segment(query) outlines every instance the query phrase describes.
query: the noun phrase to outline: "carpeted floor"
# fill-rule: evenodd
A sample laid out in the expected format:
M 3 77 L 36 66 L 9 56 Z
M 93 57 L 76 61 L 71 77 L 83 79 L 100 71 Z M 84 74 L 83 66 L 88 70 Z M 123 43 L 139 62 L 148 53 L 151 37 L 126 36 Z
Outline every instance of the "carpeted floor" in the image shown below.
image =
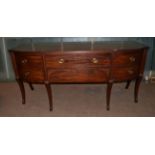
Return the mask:
M 53 99 L 54 109 L 51 113 L 49 110 L 49 107 L 47 95 L 44 85 L 34 85 L 35 90 L 31 91 L 28 85 L 25 83 L 26 91 L 26 105 L 21 105 L 21 95 L 18 86 L 15 82 L 8 83 L 0 83 L 0 116 L 84 116 L 143 116 L 155 116 L 155 84 L 147 84 L 143 82 L 141 85 L 139 95 L 139 100 L 138 105 L 134 103 L 133 95 L 134 81 L 128 90 L 124 89 L 126 83 L 116 84 L 113 87 L 111 97 L 111 110 L 106 112 L 106 84 L 100 85 L 95 84 L 85 85 L 86 84 L 80 85 L 53 85 L 52 90 L 53 88 Z

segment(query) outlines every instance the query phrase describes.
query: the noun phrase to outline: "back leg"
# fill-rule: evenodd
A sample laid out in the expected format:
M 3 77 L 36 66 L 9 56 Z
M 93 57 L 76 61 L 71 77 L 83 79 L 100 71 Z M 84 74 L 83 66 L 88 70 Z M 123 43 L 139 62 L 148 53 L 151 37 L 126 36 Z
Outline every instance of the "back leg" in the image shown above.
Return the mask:
M 126 84 L 125 89 L 128 89 L 130 85 L 131 81 L 132 80 L 128 80 Z
M 33 83 L 28 83 L 30 87 L 31 90 L 34 90 L 34 88 L 32 84 Z

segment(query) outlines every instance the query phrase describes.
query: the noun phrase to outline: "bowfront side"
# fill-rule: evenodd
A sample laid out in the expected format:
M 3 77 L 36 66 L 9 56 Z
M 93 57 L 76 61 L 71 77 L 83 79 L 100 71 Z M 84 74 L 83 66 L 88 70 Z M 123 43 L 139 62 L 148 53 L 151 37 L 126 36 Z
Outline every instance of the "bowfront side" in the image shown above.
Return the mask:
M 45 84 L 47 91 L 49 99 L 50 110 L 53 110 L 51 84 L 72 83 L 103 83 L 107 84 L 106 101 L 106 107 L 108 111 L 110 108 L 110 96 L 113 83 L 118 82 L 127 82 L 126 88 L 128 88 L 131 81 L 135 79 L 135 83 L 134 96 L 135 102 L 138 102 L 138 92 L 140 83 L 142 79 L 145 65 L 147 51 L 148 47 L 138 43 L 130 42 L 100 42 L 92 44 L 88 43 L 70 43 L 58 44 L 37 44 L 32 46 L 28 45 L 22 45 L 19 47 L 10 50 L 14 69 L 17 81 L 19 85 L 21 91 L 22 97 L 22 103 L 25 104 L 25 91 L 23 82 L 27 82 L 33 91 L 33 84 Z

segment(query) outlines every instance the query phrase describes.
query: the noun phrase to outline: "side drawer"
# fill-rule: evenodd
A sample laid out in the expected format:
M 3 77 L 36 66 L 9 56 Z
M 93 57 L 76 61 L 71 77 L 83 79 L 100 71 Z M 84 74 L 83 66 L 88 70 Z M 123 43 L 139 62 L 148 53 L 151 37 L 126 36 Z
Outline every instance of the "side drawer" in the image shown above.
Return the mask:
M 26 54 L 16 54 L 15 57 L 16 55 L 16 60 L 18 68 L 21 69 L 33 68 L 34 69 L 42 69 L 43 67 L 43 60 L 41 55 Z
M 30 69 L 32 70 L 25 69 L 24 70 L 20 70 L 19 73 L 20 77 L 23 81 L 32 82 L 43 82 L 44 80 L 44 72 L 41 70 L 36 69 L 34 70 Z
M 20 78 L 25 81 L 30 82 L 43 82 L 45 78 L 44 74 L 44 70 L 43 59 L 42 55 L 30 52 L 28 53 L 20 53 L 16 52 L 15 55 L 16 62 L 17 64 L 17 68 L 19 75 Z
M 46 67 L 49 68 L 73 68 L 77 66 L 82 66 L 84 65 L 88 67 L 107 66 L 111 65 L 110 64 L 110 54 L 98 53 L 100 54 L 92 53 L 79 53 L 71 52 L 73 53 L 53 54 L 49 54 L 45 56 Z
M 142 53 L 140 52 L 119 52 L 117 53 L 116 53 L 113 59 L 113 65 L 118 66 L 125 66 L 123 65 L 130 66 L 137 65 L 139 64 L 142 57 Z
M 112 74 L 112 79 L 114 79 L 114 81 L 121 81 L 133 79 L 137 77 L 139 73 L 138 71 L 138 67 L 136 66 L 134 67 L 121 67 L 113 68 L 112 71 L 111 76 Z
M 109 69 L 105 68 L 93 68 L 81 69 L 75 68 L 73 69 L 48 69 L 47 74 L 48 76 L 48 80 L 53 83 L 86 83 L 90 82 L 91 83 L 100 82 L 104 82 L 108 81 L 109 75 Z

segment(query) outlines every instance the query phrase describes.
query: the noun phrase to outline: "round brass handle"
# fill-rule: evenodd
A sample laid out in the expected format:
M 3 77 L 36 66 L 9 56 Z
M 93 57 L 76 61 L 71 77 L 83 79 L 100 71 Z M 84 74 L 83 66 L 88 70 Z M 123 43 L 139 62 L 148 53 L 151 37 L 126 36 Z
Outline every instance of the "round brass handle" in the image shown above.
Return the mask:
M 134 73 L 134 71 L 132 70 L 128 70 L 128 72 L 130 75 Z
M 92 63 L 96 64 L 97 62 L 98 64 L 98 59 L 97 58 L 93 58 L 92 61 Z
M 132 62 L 135 62 L 136 58 L 135 60 L 135 57 L 131 57 L 128 59 Z
M 63 64 L 64 63 L 64 59 L 61 58 L 58 62 L 58 63 Z
M 25 64 L 29 61 L 27 59 L 23 59 L 21 62 L 24 64 Z

